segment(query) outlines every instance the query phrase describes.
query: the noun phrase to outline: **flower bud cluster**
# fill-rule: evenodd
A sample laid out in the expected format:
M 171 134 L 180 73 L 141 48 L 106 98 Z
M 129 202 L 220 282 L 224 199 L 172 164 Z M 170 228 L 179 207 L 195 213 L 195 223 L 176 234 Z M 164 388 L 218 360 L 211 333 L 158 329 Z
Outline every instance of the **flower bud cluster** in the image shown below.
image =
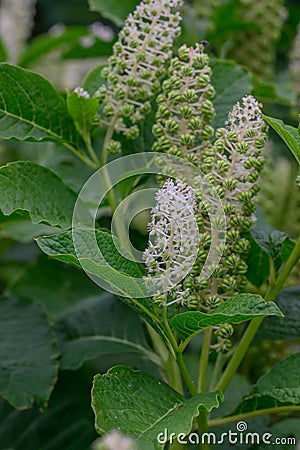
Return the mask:
M 243 31 L 236 32 L 232 37 L 233 41 L 233 45 L 228 55 L 240 63 L 248 66 L 253 73 L 266 79 L 271 78 L 273 73 L 276 45 L 281 33 L 281 28 L 286 16 L 284 5 L 284 0 L 243 0 L 240 7 L 240 16 L 246 22 L 252 22 L 256 27 L 248 27 Z
M 156 123 L 153 127 L 153 131 L 156 141 L 153 146 L 153 150 L 185 158 L 191 162 L 197 164 L 200 153 L 207 145 L 214 133 L 211 122 L 216 112 L 211 101 L 216 92 L 210 82 L 211 74 L 211 69 L 208 64 L 210 59 L 204 52 L 204 47 L 201 43 L 194 48 L 189 48 L 185 45 L 178 50 L 178 57 L 172 59 L 168 73 L 168 78 L 162 83 L 163 92 L 157 98 L 158 109 L 156 117 Z
M 217 130 L 216 134 L 217 138 L 212 148 L 203 153 L 201 168 L 207 179 L 214 188 L 222 202 L 226 218 L 226 224 L 222 223 L 221 218 L 216 214 L 211 222 L 208 212 L 213 212 L 211 203 L 201 201 L 201 192 L 195 192 L 199 195 L 198 208 L 196 212 L 196 218 L 200 231 L 200 247 L 196 263 L 191 273 L 182 284 L 184 288 L 189 287 L 191 295 L 189 301 L 190 308 L 200 309 L 209 312 L 225 300 L 243 290 L 246 282 L 245 276 L 247 269 L 246 259 L 249 248 L 249 241 L 243 236 L 245 232 L 249 231 L 254 219 L 255 204 L 253 200 L 259 190 L 257 181 L 264 164 L 264 158 L 261 151 L 266 141 L 266 127 L 261 116 L 260 106 L 252 96 L 247 96 L 242 99 L 242 104 L 237 103 L 229 114 L 228 121 L 225 128 Z M 226 244 L 222 243 L 215 249 L 220 258 L 218 264 L 213 264 L 206 270 L 211 274 L 210 278 L 204 278 L 201 272 L 203 265 L 207 258 L 211 243 L 212 228 L 222 233 L 226 230 Z M 223 351 L 229 348 L 229 337 L 224 338 L 217 334 L 219 348 Z
M 129 15 L 125 24 L 119 35 L 118 39 L 113 48 L 113 54 L 109 59 L 108 67 L 102 70 L 102 76 L 106 79 L 106 83 L 96 92 L 103 104 L 103 124 L 131 139 L 135 139 L 139 134 L 138 124 L 151 110 L 150 100 L 160 88 L 160 79 L 164 75 L 166 62 L 171 58 L 173 41 L 180 31 L 181 16 L 173 10 L 181 5 L 181 0 L 144 0 L 136 8 L 133 14 Z
M 166 294 L 159 297 L 161 303 L 167 304 L 178 302 L 184 303 L 188 290 L 182 290 L 181 282 L 184 278 L 193 264 L 197 254 L 198 244 L 198 232 L 195 220 L 194 212 L 195 206 L 195 194 L 192 188 L 188 186 L 179 180 L 168 179 L 157 193 L 156 196 L 157 205 L 152 209 L 151 216 L 151 221 L 149 225 L 149 241 L 147 249 L 144 252 L 144 259 L 149 275 L 149 279 L 154 276 L 157 290 Z M 172 292 L 172 287 L 179 282 L 179 284 Z M 168 301 L 164 300 L 167 293 Z

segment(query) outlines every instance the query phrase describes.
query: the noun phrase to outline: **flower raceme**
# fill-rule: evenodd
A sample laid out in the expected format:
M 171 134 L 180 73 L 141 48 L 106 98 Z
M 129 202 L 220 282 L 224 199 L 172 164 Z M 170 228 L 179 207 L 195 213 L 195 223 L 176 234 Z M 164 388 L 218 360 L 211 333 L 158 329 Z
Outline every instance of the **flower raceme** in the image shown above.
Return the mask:
M 158 292 L 166 294 L 160 297 L 161 303 L 168 304 L 179 302 L 184 303 L 188 290 L 184 291 L 177 285 L 176 293 L 172 291 L 172 287 L 183 280 L 193 265 L 195 259 L 198 251 L 198 230 L 194 213 L 195 205 L 195 194 L 192 188 L 179 180 L 168 179 L 157 193 L 156 196 L 157 205 L 152 209 L 151 216 L 151 221 L 149 225 L 149 239 L 148 247 L 144 252 L 144 258 L 150 279 L 152 274 Z M 171 302 L 166 301 L 166 296 Z
M 144 0 L 136 8 L 133 14 L 129 15 L 116 43 L 113 48 L 113 54 L 109 60 L 108 67 L 101 72 L 107 84 L 99 89 L 98 94 L 103 103 L 103 124 L 115 131 L 119 132 L 132 139 L 136 138 L 138 134 L 138 124 L 151 109 L 150 100 L 160 87 L 159 79 L 165 74 L 165 64 L 171 58 L 173 41 L 180 31 L 180 24 L 181 16 L 173 10 L 181 5 L 181 0 Z M 118 146 L 114 141 L 110 141 L 111 146 L 107 149 L 112 151 Z

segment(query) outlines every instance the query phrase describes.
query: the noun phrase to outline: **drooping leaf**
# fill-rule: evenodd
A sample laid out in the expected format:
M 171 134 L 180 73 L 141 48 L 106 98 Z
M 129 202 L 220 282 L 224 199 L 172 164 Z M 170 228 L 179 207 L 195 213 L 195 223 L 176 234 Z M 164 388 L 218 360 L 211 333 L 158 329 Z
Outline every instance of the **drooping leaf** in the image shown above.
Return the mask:
M 168 437 L 173 432 L 176 436 L 180 432 L 186 434 L 190 432 L 194 417 L 198 416 L 200 411 L 209 411 L 219 406 L 222 396 L 221 392 L 202 393 L 188 400 L 158 379 L 142 371 L 135 371 L 125 366 L 114 366 L 105 375 L 95 375 L 92 393 L 92 405 L 96 418 L 96 429 L 101 434 L 116 429 L 138 440 L 157 442 L 157 435 L 167 429 Z
M 102 16 L 110 20 L 118 26 L 121 27 L 129 13 L 133 11 L 140 0 L 122 0 L 122 2 L 115 0 L 111 0 L 108 2 L 104 0 L 88 0 L 89 4 L 91 10 L 99 12 Z
M 241 401 L 235 410 L 229 415 L 241 414 L 252 411 L 290 405 L 295 406 L 299 405 L 299 412 L 300 410 L 300 373 L 299 369 L 300 363 L 300 353 L 296 353 L 289 356 L 278 363 L 267 373 L 260 378 L 254 387 Z
M 72 264 L 84 269 L 87 273 L 94 275 L 100 281 L 100 285 L 108 290 L 113 289 L 113 292 L 120 296 L 121 300 L 136 311 L 156 329 L 160 333 L 162 333 L 156 322 L 150 318 L 146 311 L 152 312 L 152 305 L 151 301 L 147 296 L 144 287 L 140 285 L 139 281 L 143 275 L 142 268 L 136 263 L 128 259 L 118 252 L 119 244 L 117 239 L 110 234 L 107 230 L 82 230 L 78 229 L 73 231 L 73 236 L 76 235 L 76 242 L 80 244 L 80 257 L 77 255 L 72 237 L 72 232 L 68 231 L 60 234 L 51 236 L 38 238 L 37 242 L 42 251 L 46 254 L 58 260 Z M 131 296 L 141 296 L 135 300 Z
M 57 344 L 45 314 L 39 305 L 31 301 L 11 298 L 1 298 L 0 303 L 0 394 L 13 406 L 20 409 L 29 408 L 36 402 L 41 408 L 45 409 L 57 378 L 58 366 L 57 358 L 59 354 Z
M 97 439 L 97 435 L 94 429 L 93 420 L 93 414 L 90 404 L 90 387 L 92 374 L 85 370 L 72 373 L 62 372 L 49 403 L 49 406 L 46 412 L 41 413 L 37 407 L 24 411 L 17 411 L 8 405 L 4 400 L 0 400 L 0 449 L 31 450 L 56 450 L 60 449 L 69 450 L 91 450 L 92 443 Z M 77 436 L 74 440 L 74 432 Z
M 31 162 L 14 162 L 0 168 L 0 209 L 5 215 L 9 215 L 15 211 L 27 211 L 33 223 L 45 223 L 52 226 L 57 226 L 63 228 L 71 227 L 73 211 L 77 196 L 75 192 L 66 185 L 63 182 L 55 173 L 48 169 Z
M 251 91 L 251 77 L 249 72 L 243 67 L 231 61 L 216 60 L 212 60 L 210 64 L 212 71 L 212 75 L 211 82 L 217 92 L 213 100 L 213 103 L 216 111 L 216 115 L 212 123 L 213 128 L 224 127 L 229 112 L 237 101 L 239 101 Z
M 46 254 L 62 261 L 77 265 L 79 267 L 83 267 L 88 272 L 101 278 L 104 282 L 108 282 L 116 291 L 116 293 L 136 296 L 145 294 L 137 282 L 137 279 L 141 279 L 143 273 L 140 266 L 136 263 L 128 259 L 118 251 L 119 244 L 117 239 L 105 230 L 83 230 L 78 229 L 66 232 L 56 235 L 39 238 L 37 241 L 39 246 Z M 80 248 L 75 249 L 73 236 L 76 236 L 76 243 Z M 77 255 L 80 250 L 80 256 Z
M 229 323 L 236 324 L 259 317 L 271 315 L 282 316 L 281 312 L 275 303 L 271 302 L 265 302 L 259 295 L 253 294 L 240 294 L 227 300 L 219 306 L 214 309 L 212 313 L 208 314 L 196 311 L 194 312 L 191 311 L 176 315 L 171 320 L 171 324 L 178 333 L 181 338 L 185 340 L 189 340 L 207 328 L 224 323 Z
M 300 321 L 300 289 L 298 286 L 291 288 L 285 289 L 280 292 L 276 300 L 276 303 L 285 316 L 284 320 L 282 320 L 278 317 L 267 317 L 259 329 L 256 336 L 257 339 L 274 340 L 282 340 L 299 339 Z
M 298 130 L 290 125 L 286 125 L 282 120 L 270 117 L 263 115 L 264 120 L 269 124 L 282 139 L 287 145 L 297 161 L 300 165 L 300 137 L 298 134 Z
M 0 67 L 0 137 L 4 139 L 14 139 L 28 141 L 51 141 L 61 143 L 65 143 L 77 147 L 78 145 L 78 134 L 68 113 L 65 102 L 62 97 L 48 81 L 38 74 L 18 67 L 3 63 Z
M 110 294 L 105 293 L 103 295 L 86 299 L 65 313 L 56 326 L 62 351 L 61 368 L 69 370 L 76 370 L 87 360 L 106 355 L 130 354 L 142 357 L 153 362 L 159 363 L 157 356 L 153 353 L 148 344 L 145 337 L 143 322 L 139 318 L 132 310 L 124 305 Z
M 86 98 L 83 96 L 81 96 L 74 92 L 67 95 L 67 102 L 68 110 L 70 115 L 73 119 L 78 132 L 83 138 L 85 142 L 89 141 L 89 138 L 92 127 L 95 120 L 98 107 L 99 103 L 96 98 Z

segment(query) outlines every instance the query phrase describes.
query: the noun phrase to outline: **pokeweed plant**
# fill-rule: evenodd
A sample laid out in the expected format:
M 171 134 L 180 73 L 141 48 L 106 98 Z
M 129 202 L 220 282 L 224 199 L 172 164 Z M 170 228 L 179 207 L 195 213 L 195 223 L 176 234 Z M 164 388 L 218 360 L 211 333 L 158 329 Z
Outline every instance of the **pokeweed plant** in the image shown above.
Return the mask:
M 266 122 L 282 137 L 300 163 L 299 137 L 297 129 L 262 114 L 260 103 L 249 93 L 249 75 L 242 67 L 223 61 L 210 61 L 203 41 L 192 47 L 182 46 L 173 54 L 173 44 L 180 31 L 180 0 L 143 0 L 127 19 L 105 67 L 94 69 L 92 84 L 89 77 L 64 99 L 47 80 L 37 74 L 9 64 L 1 63 L 0 138 L 36 142 L 55 142 L 69 149 L 91 170 L 92 191 L 83 187 L 79 195 L 50 169 L 28 161 L 11 162 L 0 169 L 0 205 L 3 217 L 25 217 L 39 226 L 37 244 L 46 255 L 83 270 L 99 285 L 135 311 L 119 317 L 119 322 L 129 314 L 126 328 L 112 321 L 103 308 L 98 318 L 84 306 L 58 317 L 35 301 L 6 296 L 0 301 L 3 344 L 1 348 L 0 394 L 15 408 L 24 409 L 36 403 L 45 411 L 59 370 L 74 370 L 87 361 L 100 355 L 133 352 L 143 357 L 132 365 L 136 368 L 148 361 L 152 364 L 148 372 L 119 364 L 94 377 L 92 400 L 96 430 L 105 437 L 94 442 L 94 449 L 180 449 L 193 444 L 207 450 L 217 437 L 212 430 L 256 417 L 300 411 L 299 378 L 300 353 L 294 352 L 277 364 L 232 404 L 227 396 L 227 386 L 237 383 L 236 374 L 265 316 L 278 316 L 265 322 L 281 329 L 285 320 L 276 300 L 299 257 L 300 239 L 293 243 L 283 232 L 259 230 L 255 214 L 255 198 L 259 191 L 260 176 L 264 163 L 264 147 L 267 136 Z M 126 227 L 125 214 L 138 197 L 146 202 L 147 173 L 153 174 L 152 183 L 156 191 L 149 224 L 149 241 L 137 262 L 124 234 Z M 114 233 L 101 227 L 101 212 L 111 211 Z M 90 315 L 98 323 L 94 336 L 89 326 Z M 17 282 L 7 293 L 15 294 L 20 286 Z M 78 325 L 80 331 L 78 341 L 73 335 Z M 148 202 L 140 207 L 140 211 L 149 208 Z M 282 309 L 286 312 L 286 301 L 281 301 Z M 145 136 L 151 126 L 152 138 Z M 22 342 L 14 351 L 13 343 Z M 7 356 L 6 348 L 11 349 L 11 357 Z M 138 329 L 138 337 L 131 333 Z

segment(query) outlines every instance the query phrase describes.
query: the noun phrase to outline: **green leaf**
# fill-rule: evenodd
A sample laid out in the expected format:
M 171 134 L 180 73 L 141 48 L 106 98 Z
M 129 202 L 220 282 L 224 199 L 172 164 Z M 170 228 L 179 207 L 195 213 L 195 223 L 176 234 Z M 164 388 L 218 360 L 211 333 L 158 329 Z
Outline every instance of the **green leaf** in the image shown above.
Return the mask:
M 78 135 L 67 110 L 66 105 L 62 97 L 49 82 L 40 75 L 15 66 L 4 63 L 0 65 L 0 137 L 6 139 L 13 139 L 31 141 L 50 141 L 69 144 L 76 147 L 78 144 Z
M 247 266 L 248 268 L 246 276 L 249 281 L 257 287 L 261 286 L 264 281 L 268 278 L 270 271 L 270 263 L 268 254 L 260 247 L 256 241 L 252 236 L 251 233 L 247 233 L 247 238 L 250 243 L 250 249 L 247 255 Z
M 63 182 L 55 173 L 48 169 L 31 162 L 14 162 L 0 168 L 0 208 L 4 215 L 9 215 L 15 211 L 27 211 L 33 223 L 42 223 L 63 228 L 71 227 L 73 211 L 77 196 L 75 192 L 66 185 Z
M 267 317 L 259 329 L 256 335 L 256 339 L 275 340 L 284 340 L 299 339 L 300 321 L 300 304 L 299 300 L 300 296 L 300 288 L 299 286 L 282 290 L 279 294 L 276 300 L 276 303 L 285 316 L 283 321 L 282 319 L 275 317 Z
M 35 238 L 42 235 L 53 234 L 56 230 L 57 232 L 61 231 L 57 228 L 41 224 L 33 224 L 29 218 L 24 217 L 19 213 L 17 212 L 7 216 L 2 215 L 0 210 L 1 217 L 0 218 L 0 236 L 3 237 L 14 240 L 18 242 L 25 243 L 31 242 Z M 3 217 L 7 220 L 2 220 L 2 217 Z
M 295 243 L 289 239 L 288 235 L 281 231 L 273 230 L 269 232 L 264 231 L 252 230 L 251 233 L 254 239 L 257 243 L 265 252 L 268 255 L 273 259 L 276 272 L 278 271 L 283 262 L 287 260 L 291 253 L 295 245 Z
M 225 122 L 228 118 L 228 114 L 236 102 L 239 101 L 247 94 L 251 91 L 251 77 L 249 72 L 243 67 L 231 61 L 218 60 L 216 59 L 211 61 L 210 65 L 212 69 L 212 75 L 211 82 L 215 89 L 216 93 L 213 103 L 216 111 L 216 115 L 212 123 L 213 128 L 224 127 Z
M 30 266 L 23 274 L 9 289 L 8 295 L 19 297 L 25 297 L 40 303 L 52 320 L 57 320 L 70 310 L 72 313 L 74 305 L 82 302 L 86 302 L 91 298 L 98 298 L 102 291 L 98 286 L 94 283 L 82 272 L 76 268 L 48 258 L 42 254 L 35 265 Z M 55 289 L 53 289 L 53 283 L 55 280 Z
M 0 61 L 3 62 L 7 61 L 7 52 L 2 39 L 1 38 L 0 36 Z
M 82 87 L 86 90 L 92 97 L 98 89 L 99 89 L 102 84 L 106 83 L 106 81 L 101 75 L 101 73 L 104 67 L 106 67 L 105 65 L 101 65 L 92 69 L 87 75 L 83 81 Z
M 298 134 L 298 130 L 290 125 L 286 125 L 282 120 L 270 117 L 263 115 L 264 120 L 271 126 L 287 145 L 293 154 L 299 165 L 300 163 L 300 137 Z
M 150 348 L 146 340 L 144 329 L 144 324 L 132 310 L 124 305 L 110 294 L 105 293 L 103 295 L 86 299 L 65 313 L 56 326 L 62 351 L 61 365 L 62 369 L 71 370 L 76 370 L 87 360 L 106 355 L 114 355 L 117 357 L 121 354 L 127 357 L 131 354 L 141 356 L 148 360 L 159 363 L 159 360 Z M 83 322 L 82 317 L 85 318 Z
M 118 26 L 121 27 L 129 13 L 133 11 L 140 0 L 122 0 L 121 2 L 118 0 L 111 0 L 108 2 L 104 0 L 88 0 L 89 5 L 91 10 L 99 12 L 103 17 L 108 19 Z
M 30 408 L 35 400 L 41 409 L 45 409 L 57 378 L 58 366 L 57 359 L 59 355 L 57 345 L 45 314 L 39 305 L 31 301 L 9 298 L 5 299 L 1 298 L 0 303 L 0 393 L 13 407 L 21 409 Z
M 74 92 L 67 95 L 67 104 L 68 110 L 70 115 L 73 119 L 78 132 L 83 138 L 85 142 L 90 142 L 90 133 L 93 125 L 97 116 L 96 116 L 99 104 L 99 101 L 95 98 L 86 98 L 81 96 Z
M 180 433 L 188 434 L 191 430 L 194 417 L 198 416 L 200 411 L 210 411 L 218 406 L 223 397 L 220 392 L 205 393 L 199 394 L 188 400 L 174 390 L 168 385 L 156 378 L 142 371 L 135 371 L 125 366 L 114 366 L 105 375 L 95 375 L 92 392 L 92 405 L 96 418 L 96 430 L 101 434 L 117 428 L 125 434 L 139 440 L 157 442 L 157 435 L 167 429 L 167 435 Z
M 109 283 L 119 293 L 125 295 L 134 295 L 139 292 L 142 297 L 145 292 L 138 285 L 135 279 L 142 277 L 143 273 L 141 267 L 136 263 L 124 257 L 118 250 L 120 247 L 118 240 L 106 230 L 83 230 L 78 229 L 66 232 L 56 235 L 38 238 L 37 242 L 43 252 L 62 261 L 74 264 L 80 267 L 84 267 L 86 271 L 101 278 L 104 281 Z M 73 236 L 76 236 L 77 243 L 80 243 L 80 251 L 81 255 L 78 259 L 77 253 L 74 247 Z
M 240 294 L 227 300 L 214 309 L 212 313 L 208 314 L 200 312 L 187 312 L 174 316 L 171 320 L 171 324 L 178 333 L 181 338 L 185 340 L 189 340 L 207 328 L 224 323 L 229 323 L 236 324 L 259 317 L 271 315 L 282 316 L 281 312 L 275 303 L 271 302 L 265 302 L 259 295 L 253 294 Z
M 7 449 L 24 450 L 56 450 L 60 449 L 69 450 L 91 450 L 93 441 L 95 441 L 97 437 L 93 424 L 93 414 L 90 404 L 90 387 L 92 374 L 86 370 L 69 373 L 65 372 L 61 373 L 59 379 L 49 403 L 47 411 L 42 413 L 35 407 L 32 409 L 24 411 L 17 411 L 12 408 L 4 401 L 0 401 L 0 446 L 1 450 Z M 74 440 L 74 432 L 77 436 Z
M 64 51 L 71 46 L 78 43 L 81 37 L 87 36 L 89 33 L 88 27 L 78 26 L 70 26 L 65 29 L 64 28 L 60 34 L 55 36 L 48 33 L 40 34 L 32 39 L 30 43 L 22 54 L 18 63 L 21 67 L 27 67 L 35 63 L 40 59 L 45 57 L 46 55 L 54 50 L 64 49 Z
M 116 293 L 120 294 L 120 299 L 126 304 L 138 312 L 140 316 L 150 323 L 153 328 L 161 334 L 163 334 L 156 321 L 151 318 L 147 312 L 153 313 L 153 308 L 151 300 L 147 298 L 145 290 L 141 285 L 136 282 L 144 275 L 141 265 L 127 259 L 117 250 L 120 246 L 116 238 L 111 235 L 107 230 L 83 230 L 77 229 L 72 231 L 76 238 L 77 243 L 80 242 L 80 251 L 82 256 L 79 259 L 75 249 L 71 230 L 57 235 L 38 238 L 37 242 L 42 251 L 46 254 L 61 261 L 69 263 L 81 268 L 84 267 L 85 271 L 101 279 L 101 287 L 103 281 L 107 286 L 112 287 Z M 136 295 L 137 293 L 141 297 L 136 300 L 131 298 L 131 294 Z M 105 259 L 101 255 L 105 255 Z
M 241 401 L 235 410 L 229 415 L 242 414 L 247 412 L 276 407 L 294 405 L 300 405 L 300 373 L 299 369 L 300 363 L 300 352 L 289 356 L 275 365 L 268 373 L 262 376 L 254 387 Z

